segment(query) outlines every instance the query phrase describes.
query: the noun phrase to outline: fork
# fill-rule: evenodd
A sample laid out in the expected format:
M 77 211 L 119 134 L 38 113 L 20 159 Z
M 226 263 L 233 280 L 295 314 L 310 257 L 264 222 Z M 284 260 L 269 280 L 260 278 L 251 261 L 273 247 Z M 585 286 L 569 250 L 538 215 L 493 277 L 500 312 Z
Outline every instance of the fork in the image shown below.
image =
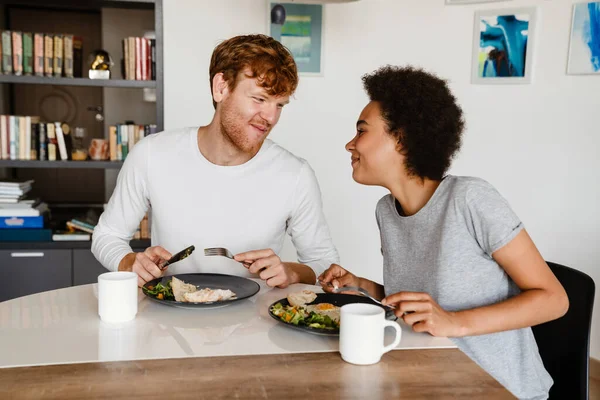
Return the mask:
M 237 260 L 235 260 L 233 255 L 228 249 L 220 247 L 216 247 L 214 248 L 208 248 L 204 249 L 204 255 L 207 256 L 223 256 L 231 259 L 237 262 Z M 240 262 L 245 266 L 247 267 L 251 264 L 246 262 Z
M 375 298 L 370 295 L 368 291 L 360 287 L 350 286 L 346 286 L 344 287 L 334 288 L 332 293 L 339 293 L 349 291 L 354 291 L 358 292 L 363 296 L 368 298 L 385 308 L 386 310 L 391 311 L 395 310 L 395 307 L 388 305 L 383 304 L 382 302 Z

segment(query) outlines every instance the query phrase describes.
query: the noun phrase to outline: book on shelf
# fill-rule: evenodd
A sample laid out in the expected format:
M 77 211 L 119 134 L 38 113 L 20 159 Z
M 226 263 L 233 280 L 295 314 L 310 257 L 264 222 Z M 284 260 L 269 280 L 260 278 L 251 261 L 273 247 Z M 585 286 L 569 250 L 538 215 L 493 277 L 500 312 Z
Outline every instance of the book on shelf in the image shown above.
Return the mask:
M 37 206 L 42 201 L 38 198 L 26 199 L 24 195 L 16 198 L 0 198 L 0 209 L 29 209 Z
M 14 116 L 9 116 L 9 156 L 11 160 L 17 159 L 18 150 L 17 146 L 18 142 L 17 135 L 18 137 L 18 119 Z
M 52 241 L 91 241 L 91 234 L 84 232 L 65 230 L 55 231 L 52 235 Z
M 56 77 L 61 77 L 63 73 L 63 34 L 54 34 L 54 41 L 53 64 L 53 75 Z
M 44 59 L 45 55 L 44 50 L 44 33 L 34 33 L 33 38 L 34 44 L 33 48 L 33 53 L 34 63 L 33 61 L 34 74 L 37 76 L 44 76 Z
M 11 32 L 6 30 L 1 32 L 2 40 L 2 72 L 5 74 L 12 74 L 13 70 L 12 67 L 13 63 L 12 54 L 12 45 Z
M 28 149 L 26 141 L 26 124 L 25 117 L 21 116 L 17 116 L 17 124 L 19 128 L 18 133 L 18 140 L 17 144 L 19 159 L 23 160 L 27 160 L 26 152 L 26 148 Z
M 43 123 L 38 123 L 35 132 L 37 136 L 36 142 L 38 146 L 38 151 L 37 155 L 39 160 L 44 161 L 48 160 L 48 154 L 47 149 L 48 145 L 48 141 L 46 133 L 47 131 L 47 125 Z
M 0 183 L 0 195 L 4 194 L 7 195 L 22 195 L 27 193 L 31 190 L 34 180 L 26 180 L 22 181 L 18 180 L 2 180 Z
M 0 182 L 0 218 L 2 221 L 0 228 L 36 228 L 43 227 L 43 220 L 49 213 L 48 205 L 37 198 L 27 199 L 26 195 L 31 191 L 34 180 L 4 180 Z
M 23 46 L 23 57 L 22 61 L 23 65 L 23 71 L 24 75 L 32 75 L 33 71 L 33 38 L 31 32 L 23 32 L 22 40 Z
M 0 229 L 10 229 L 33 228 L 44 228 L 44 223 L 47 217 L 46 215 L 41 215 L 39 216 L 32 216 L 16 217 L 14 216 L 0 217 Z
M 24 196 L 20 196 L 16 197 L 11 195 L 6 195 L 0 194 L 0 205 L 7 204 L 16 204 L 23 200 L 24 200 Z
M 83 77 L 83 39 L 78 36 L 73 36 L 73 77 Z
M 54 42 L 53 35 L 48 33 L 44 35 L 44 75 L 50 78 L 53 74 L 53 67 L 54 61 L 53 63 L 54 53 Z
M 0 217 L 34 217 L 42 215 L 45 213 L 49 212 L 48 205 L 43 202 L 34 207 L 16 207 L 12 208 L 3 206 L 0 206 Z
M 57 161 L 57 140 L 55 132 L 55 127 L 53 123 L 46 124 L 47 134 L 48 161 Z
M 12 31 L 12 45 L 13 67 L 13 74 L 18 76 L 22 75 L 23 69 L 23 57 L 22 36 L 22 32 L 18 31 Z
M 10 159 L 10 143 L 9 130 L 8 119 L 6 115 L 0 115 L 0 157 L 3 159 Z
M 41 122 L 39 116 L 28 116 L 0 115 L 0 159 L 9 160 L 39 160 L 44 161 L 73 160 L 73 151 L 74 147 L 72 129 L 68 124 L 59 122 Z M 109 146 L 108 157 L 111 161 L 123 161 L 136 143 L 146 136 L 157 133 L 157 124 L 138 125 L 128 120 L 126 123 L 108 126 L 108 142 Z
M 123 54 L 121 68 L 124 79 L 129 80 L 156 80 L 156 48 L 156 39 L 145 36 L 143 37 L 127 37 L 122 40 L 122 46 Z
M 74 62 L 73 55 L 74 55 L 73 50 L 74 50 L 73 45 L 73 35 L 68 35 L 64 35 L 64 58 L 63 62 L 64 68 L 64 77 L 74 77 L 74 73 L 73 62 Z
M 61 124 L 61 123 L 57 122 L 55 124 L 54 122 L 55 128 L 55 132 L 57 140 L 60 157 L 61 160 L 68 160 L 69 158 L 66 145 L 65 138 Z
M 67 228 L 69 229 L 86 232 L 92 234 L 95 226 L 88 223 L 83 222 L 76 219 L 72 219 L 71 221 L 67 221 L 66 224 Z
M 0 42 L 2 62 L 0 66 L 3 74 L 44 76 L 51 77 L 82 77 L 83 67 L 83 47 L 82 38 L 66 33 L 48 33 L 1 30 L 2 38 Z
M 152 134 L 157 133 L 157 128 L 156 124 L 141 125 L 137 125 L 133 123 L 127 123 L 123 124 L 119 124 L 109 127 L 109 152 L 111 161 L 119 161 L 124 160 L 135 144 L 145 137 Z

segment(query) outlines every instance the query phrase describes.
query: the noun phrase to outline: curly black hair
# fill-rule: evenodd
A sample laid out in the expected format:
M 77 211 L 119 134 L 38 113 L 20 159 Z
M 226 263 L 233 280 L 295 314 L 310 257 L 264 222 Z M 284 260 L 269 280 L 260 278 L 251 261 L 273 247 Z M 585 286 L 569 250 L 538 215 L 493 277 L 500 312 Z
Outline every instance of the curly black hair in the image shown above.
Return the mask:
M 452 159 L 461 146 L 461 139 L 465 124 L 462 110 L 447 85 L 446 81 L 422 69 L 409 66 L 401 67 L 388 65 L 362 77 L 364 87 L 371 101 L 379 102 L 382 112 L 382 116 L 387 123 L 388 133 L 396 138 L 405 157 L 405 166 L 409 175 L 436 180 L 441 180 L 450 166 Z

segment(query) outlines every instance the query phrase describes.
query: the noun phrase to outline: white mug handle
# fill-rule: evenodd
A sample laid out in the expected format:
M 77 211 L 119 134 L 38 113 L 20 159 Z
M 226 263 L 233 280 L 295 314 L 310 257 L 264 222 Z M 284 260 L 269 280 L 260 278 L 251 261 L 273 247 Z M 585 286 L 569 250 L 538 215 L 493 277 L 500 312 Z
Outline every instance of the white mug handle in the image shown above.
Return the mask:
M 399 343 L 401 339 L 402 333 L 401 327 L 400 326 L 397 322 L 393 321 L 384 320 L 383 323 L 383 328 L 388 327 L 388 326 L 394 328 L 395 332 L 395 338 L 392 344 L 383 347 L 382 354 L 386 353 L 394 349 Z

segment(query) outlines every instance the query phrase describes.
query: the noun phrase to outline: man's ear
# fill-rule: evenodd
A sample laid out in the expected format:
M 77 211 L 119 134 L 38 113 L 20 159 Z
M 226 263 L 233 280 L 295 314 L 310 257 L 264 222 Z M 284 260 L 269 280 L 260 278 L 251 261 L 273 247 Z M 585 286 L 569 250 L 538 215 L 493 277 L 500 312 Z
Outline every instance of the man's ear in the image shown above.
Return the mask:
M 224 77 L 223 73 L 217 73 L 213 78 L 212 85 L 212 89 L 213 99 L 215 103 L 220 103 L 228 93 L 228 85 Z

